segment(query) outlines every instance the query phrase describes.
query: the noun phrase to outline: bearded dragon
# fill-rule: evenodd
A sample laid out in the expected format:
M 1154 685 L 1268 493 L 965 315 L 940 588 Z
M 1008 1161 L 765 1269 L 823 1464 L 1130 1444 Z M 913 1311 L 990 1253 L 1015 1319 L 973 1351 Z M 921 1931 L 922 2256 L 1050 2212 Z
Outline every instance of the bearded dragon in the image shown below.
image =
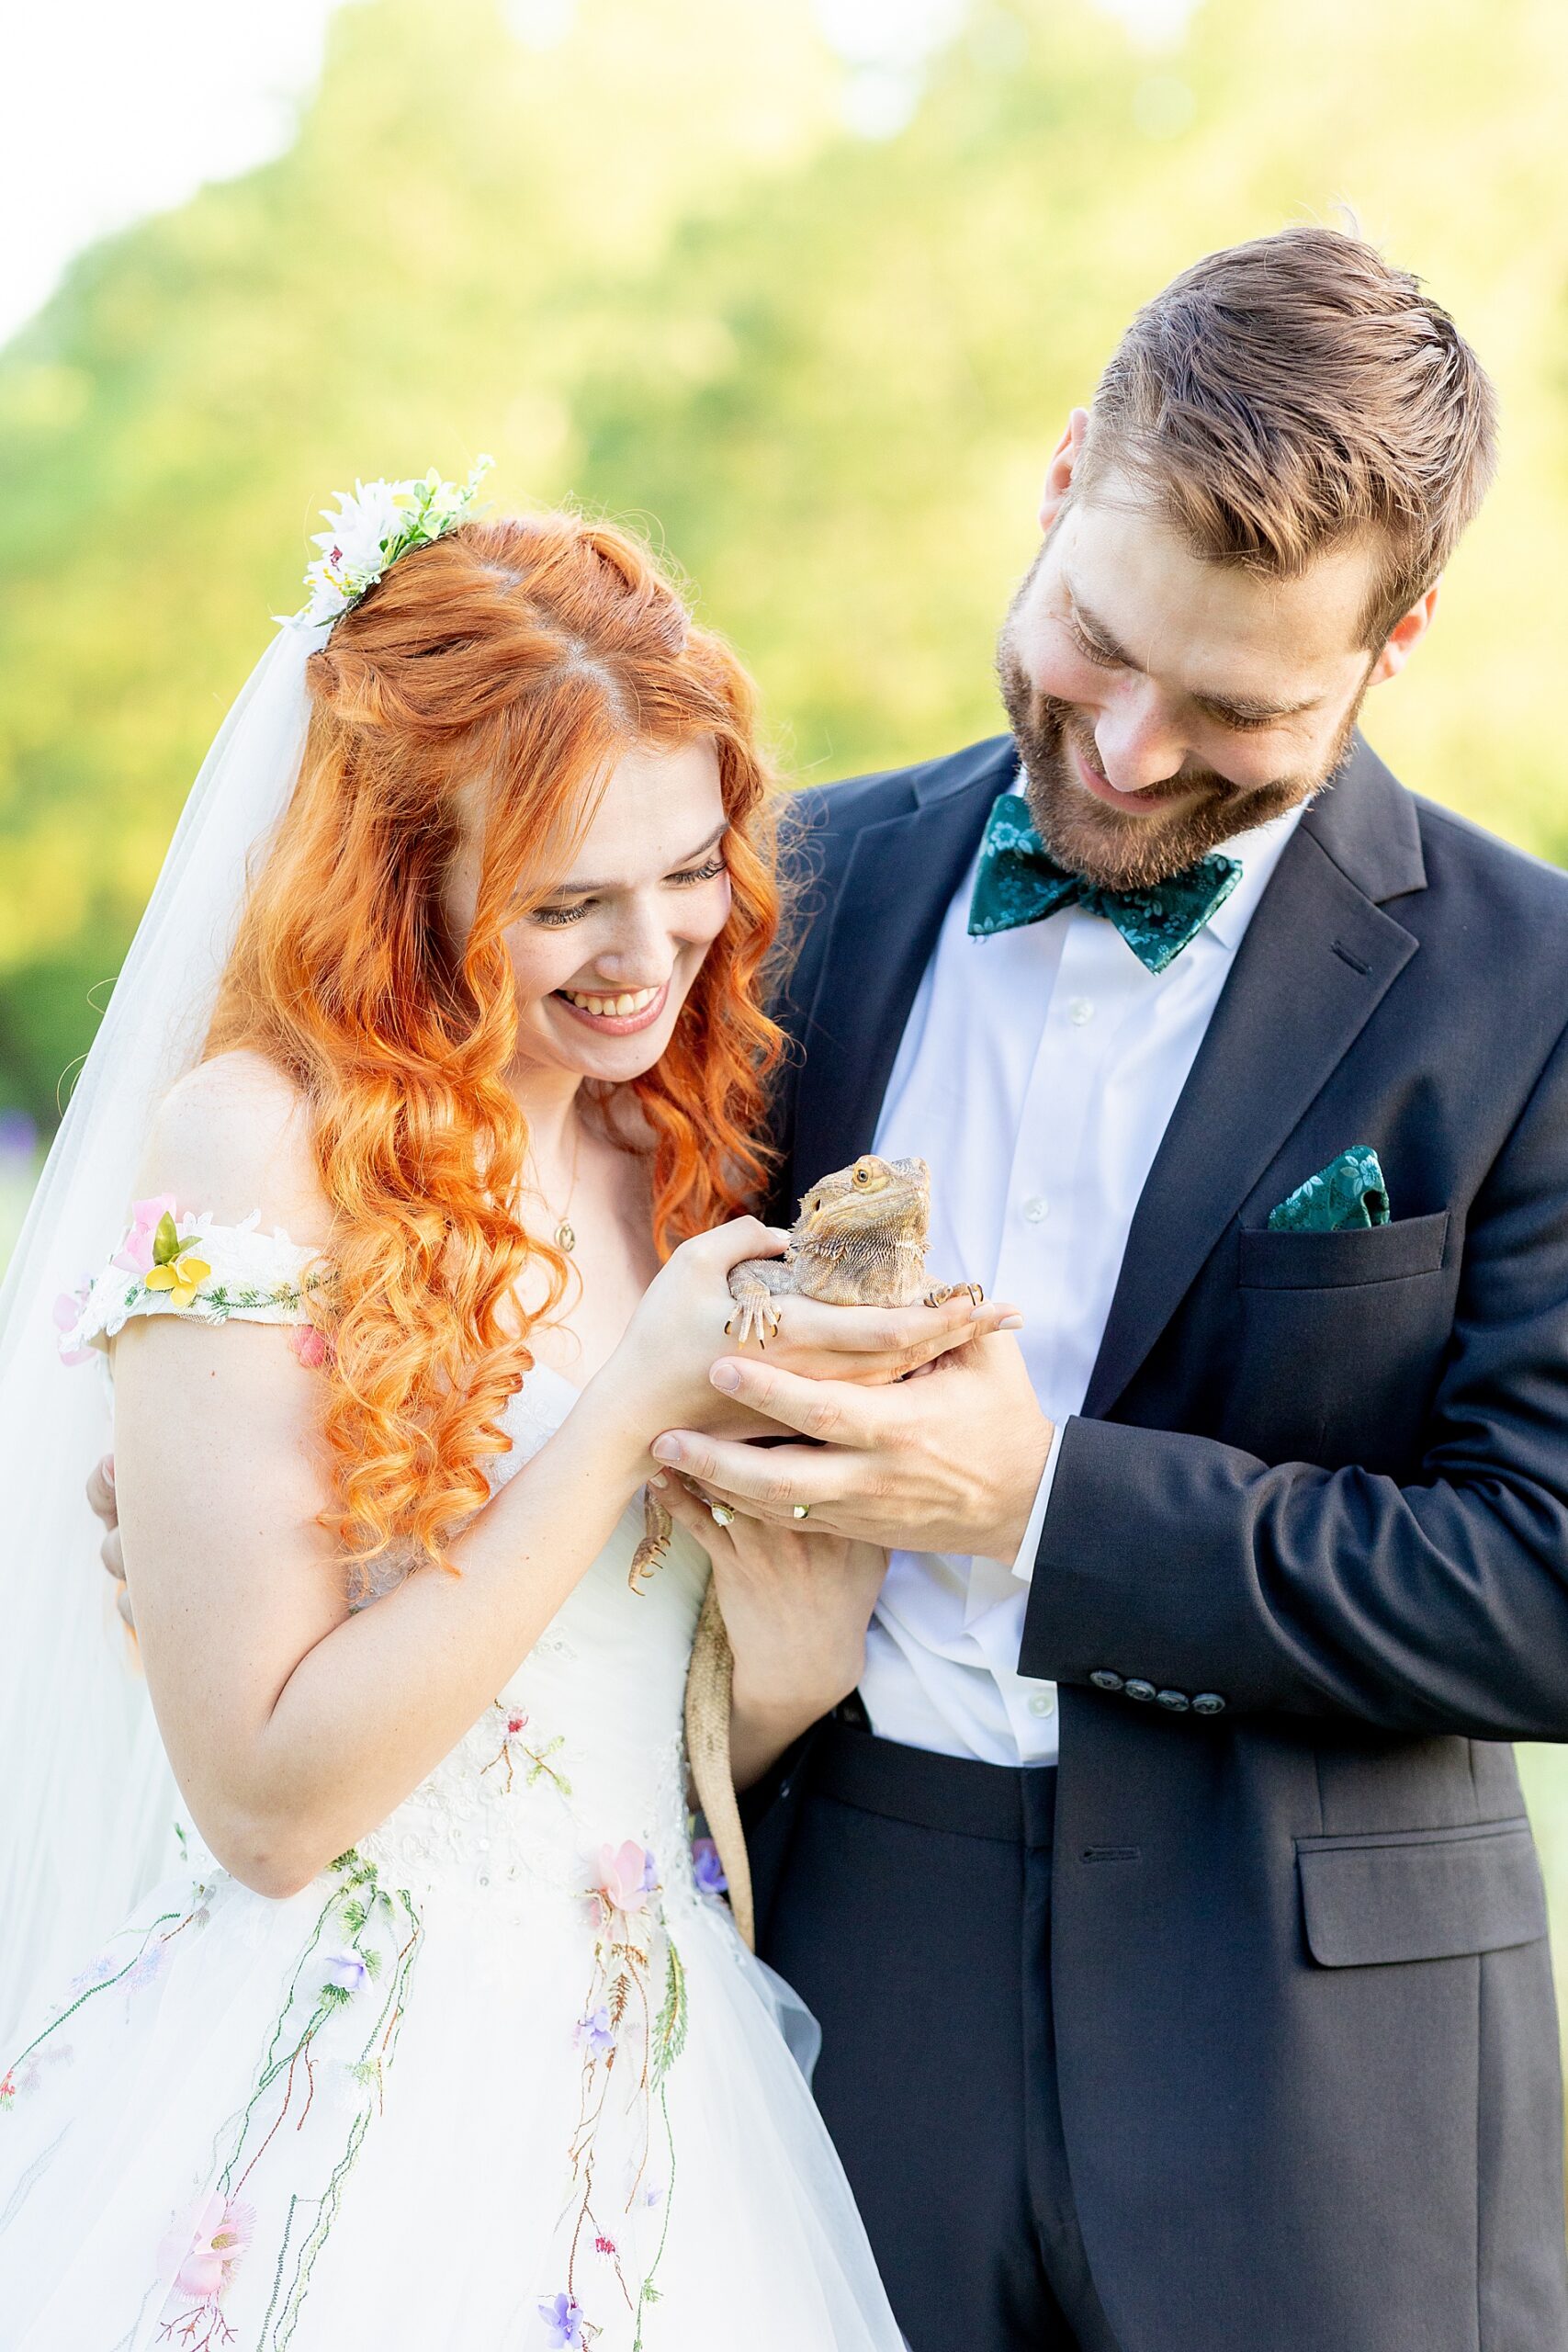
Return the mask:
M 804 1197 L 783 1257 L 744 1261 L 731 1271 L 728 1285 L 737 1308 L 726 1329 L 740 1347 L 754 1338 L 761 1347 L 781 1329 L 781 1300 L 791 1294 L 828 1303 L 887 1306 L 941 1304 L 964 1287 L 978 1300 L 977 1285 L 927 1286 L 930 1171 L 921 1159 L 889 1160 L 867 1153 L 851 1167 L 824 1178 Z M 714 1585 L 710 1580 L 696 1630 L 685 1693 L 685 1732 L 693 1784 L 728 1880 L 732 1914 L 747 1945 L 754 1947 L 754 1916 L 750 1870 L 729 1758 L 733 1658 Z M 645 1496 L 645 1532 L 628 1572 L 634 1591 L 662 1557 L 672 1530 L 670 1515 L 651 1487 Z

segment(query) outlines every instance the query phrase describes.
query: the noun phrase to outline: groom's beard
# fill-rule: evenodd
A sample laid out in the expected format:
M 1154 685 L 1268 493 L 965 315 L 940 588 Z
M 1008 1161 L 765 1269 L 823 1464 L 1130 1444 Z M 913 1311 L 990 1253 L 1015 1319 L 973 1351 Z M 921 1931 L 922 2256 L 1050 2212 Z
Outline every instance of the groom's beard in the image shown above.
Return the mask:
M 1291 809 L 1330 781 L 1348 755 L 1366 686 L 1356 695 L 1326 763 L 1317 774 L 1280 778 L 1261 786 L 1241 788 L 1208 770 L 1187 773 L 1142 795 L 1150 815 L 1133 817 L 1097 799 L 1074 774 L 1067 744 L 1070 740 L 1093 773 L 1103 774 L 1089 718 L 1075 705 L 1035 693 L 1005 633 L 997 660 L 1002 697 L 1024 772 L 1026 794 L 1034 825 L 1050 853 L 1063 867 L 1100 886 L 1119 890 L 1149 888 L 1190 866 L 1219 845 Z M 1165 817 L 1156 813 L 1165 802 L 1176 803 Z

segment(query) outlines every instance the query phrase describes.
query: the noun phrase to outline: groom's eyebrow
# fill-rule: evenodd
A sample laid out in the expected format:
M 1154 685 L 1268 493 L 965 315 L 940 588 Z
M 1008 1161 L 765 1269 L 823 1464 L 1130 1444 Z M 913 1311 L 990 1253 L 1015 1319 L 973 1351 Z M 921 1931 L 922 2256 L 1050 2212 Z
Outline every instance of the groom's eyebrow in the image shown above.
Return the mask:
M 1321 703 L 1321 695 L 1281 705 L 1258 698 L 1212 694 L 1189 689 L 1188 698 L 1202 710 L 1224 720 L 1253 727 L 1303 714 Z M 1139 671 L 1142 666 L 1121 646 L 1107 625 L 1090 611 L 1069 584 L 1068 594 L 1077 624 L 1103 655 L 1119 666 Z
M 558 885 L 548 894 L 551 899 L 609 892 L 624 888 L 624 881 L 614 879 L 574 879 Z M 728 820 L 725 818 L 698 847 L 674 861 L 665 871 L 673 873 L 694 864 L 721 841 L 730 829 Z

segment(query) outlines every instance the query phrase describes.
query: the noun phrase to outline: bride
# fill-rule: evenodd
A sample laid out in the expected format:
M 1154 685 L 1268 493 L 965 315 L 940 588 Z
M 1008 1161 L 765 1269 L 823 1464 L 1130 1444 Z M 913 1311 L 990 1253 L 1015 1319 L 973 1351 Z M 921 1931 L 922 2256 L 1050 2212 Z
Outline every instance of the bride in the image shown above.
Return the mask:
M 804 2020 L 744 1947 L 689 1841 L 680 1709 L 707 1560 L 681 1528 L 645 1592 L 627 1584 L 654 1433 L 719 1419 L 706 1371 L 724 1341 L 729 1266 L 783 1242 L 744 1212 L 761 1174 L 762 1081 L 778 1044 L 758 996 L 778 916 L 767 785 L 744 673 L 632 539 L 573 517 L 476 520 L 471 494 L 430 479 L 343 502 L 304 615 L 282 631 L 214 747 L 74 1099 L 9 1278 L 0 1341 L 8 1547 L 0 1606 L 17 1636 L 6 1704 L 6 1823 L 5 1939 L 12 1968 L 44 1968 L 0 2057 L 0 2304 L 9 2352 L 449 2347 L 893 2352 L 900 2342 L 841 2174 L 781 2028 Z M 141 1660 L 162 1743 L 105 1674 L 82 1604 L 80 1480 L 101 1448 L 102 1380 L 44 1362 L 38 1300 L 96 1256 L 57 1317 L 66 1359 L 113 1364 L 116 1482 Z M 755 1532 L 783 1574 L 802 1563 L 874 1592 L 882 1555 L 807 1532 Z M 824 1369 L 832 1307 L 795 1327 L 796 1368 Z M 172 1790 L 184 1799 L 177 1850 L 148 1893 Z M 59 1965 L 109 1896 L 130 1914 Z

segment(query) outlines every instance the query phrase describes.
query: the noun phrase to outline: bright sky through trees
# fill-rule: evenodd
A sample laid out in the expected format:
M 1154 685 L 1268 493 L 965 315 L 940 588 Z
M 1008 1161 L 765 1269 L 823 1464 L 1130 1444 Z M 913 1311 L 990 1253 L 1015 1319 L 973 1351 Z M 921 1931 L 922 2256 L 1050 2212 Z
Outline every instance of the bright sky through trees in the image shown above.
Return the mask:
M 70 255 L 92 240 L 148 213 L 181 203 L 207 180 L 232 176 L 285 147 L 320 69 L 327 19 L 342 0 L 18 0 L 0 15 L 0 85 L 9 95 L 0 156 L 0 216 L 8 225 L 0 247 L 0 343 L 47 298 Z M 970 0 L 778 0 L 778 6 L 813 10 L 823 33 L 849 66 L 842 106 L 851 125 L 874 137 L 901 128 L 918 97 L 922 63 L 961 25 Z M 571 34 L 575 0 L 512 0 L 508 12 L 519 40 L 543 50 Z M 1156 40 L 1179 35 L 1192 0 L 1100 0 L 1137 34 Z

